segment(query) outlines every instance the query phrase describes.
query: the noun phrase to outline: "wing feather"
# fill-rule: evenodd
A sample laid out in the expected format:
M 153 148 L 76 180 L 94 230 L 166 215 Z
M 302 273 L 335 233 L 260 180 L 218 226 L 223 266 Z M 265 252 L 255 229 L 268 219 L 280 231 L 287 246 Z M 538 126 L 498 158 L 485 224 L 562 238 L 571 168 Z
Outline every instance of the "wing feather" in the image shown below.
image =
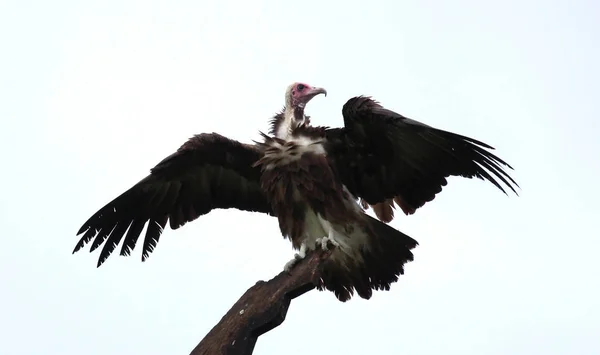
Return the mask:
M 176 152 L 164 159 L 152 169 L 149 175 L 103 207 L 94 214 L 82 225 L 77 234 L 83 234 L 72 252 L 76 252 L 92 241 L 91 252 L 103 245 L 98 262 L 98 267 L 109 257 L 122 240 L 121 255 L 130 255 L 147 224 L 147 228 L 143 241 L 142 260 L 146 260 L 156 246 L 163 231 L 167 224 L 174 230 L 215 209 L 234 208 L 247 211 L 254 211 L 274 215 L 260 187 L 260 169 L 252 166 L 262 155 L 256 147 L 231 140 L 215 133 L 196 135 L 183 144 Z
M 360 96 L 349 99 L 342 109 L 345 127 L 325 130 L 328 155 L 349 191 L 359 198 L 363 206 L 370 206 L 374 208 L 379 219 L 388 223 L 393 217 L 394 202 L 399 205 L 405 214 L 411 214 L 435 197 L 447 183 L 446 177 L 457 176 L 487 180 L 506 194 L 505 185 L 516 194 L 518 185 L 504 168 L 513 169 L 510 165 L 489 151 L 495 149 L 487 144 L 472 138 L 437 129 L 384 108 L 377 102 L 367 97 Z
M 120 255 L 125 256 L 129 256 L 134 248 L 141 233 L 146 223 L 146 221 L 140 218 L 135 218 L 132 223 L 128 230 L 123 243 L 121 250 Z

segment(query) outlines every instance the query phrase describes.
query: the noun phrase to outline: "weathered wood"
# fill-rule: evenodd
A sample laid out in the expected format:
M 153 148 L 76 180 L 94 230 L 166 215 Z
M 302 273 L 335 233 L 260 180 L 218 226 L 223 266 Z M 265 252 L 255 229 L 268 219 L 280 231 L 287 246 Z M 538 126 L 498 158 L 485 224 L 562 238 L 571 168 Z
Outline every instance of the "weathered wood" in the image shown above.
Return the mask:
M 200 342 L 189 355 L 248 355 L 252 354 L 257 338 L 261 335 L 280 325 L 285 319 L 291 300 L 315 288 L 320 277 L 320 267 L 323 261 L 331 254 L 331 250 L 308 253 L 305 258 L 293 267 L 290 273 L 282 272 L 267 282 L 259 281 L 245 292 L 220 321 Z

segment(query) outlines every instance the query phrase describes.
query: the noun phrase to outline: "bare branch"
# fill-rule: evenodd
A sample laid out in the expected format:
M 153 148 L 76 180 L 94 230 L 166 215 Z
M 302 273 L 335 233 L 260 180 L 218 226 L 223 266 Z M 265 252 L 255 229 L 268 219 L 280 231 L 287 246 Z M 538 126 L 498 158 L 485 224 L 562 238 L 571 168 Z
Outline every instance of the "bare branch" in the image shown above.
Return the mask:
M 315 288 L 320 278 L 320 271 L 322 263 L 331 253 L 332 249 L 328 251 L 309 252 L 305 258 L 294 266 L 290 273 L 282 272 L 268 282 L 260 281 L 247 290 L 220 321 L 201 341 L 189 355 L 251 355 L 258 337 L 280 325 L 285 319 L 291 300 Z

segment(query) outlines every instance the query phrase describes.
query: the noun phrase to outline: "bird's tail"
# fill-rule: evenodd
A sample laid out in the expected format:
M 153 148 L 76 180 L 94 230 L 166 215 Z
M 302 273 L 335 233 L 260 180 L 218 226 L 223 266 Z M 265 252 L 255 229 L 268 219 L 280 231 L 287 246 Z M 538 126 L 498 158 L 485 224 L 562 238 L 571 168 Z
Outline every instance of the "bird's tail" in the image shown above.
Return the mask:
M 326 289 L 332 291 L 340 301 L 345 302 L 353 296 L 355 289 L 360 298 L 369 299 L 372 295 L 373 290 L 389 290 L 392 283 L 396 282 L 399 276 L 404 273 L 404 265 L 408 262 L 413 260 L 412 250 L 418 245 L 417 241 L 392 227 L 369 216 L 364 214 L 365 227 L 363 243 L 353 252 L 349 253 L 338 247 L 330 257 L 324 262 L 321 279 L 318 289 L 322 290 Z

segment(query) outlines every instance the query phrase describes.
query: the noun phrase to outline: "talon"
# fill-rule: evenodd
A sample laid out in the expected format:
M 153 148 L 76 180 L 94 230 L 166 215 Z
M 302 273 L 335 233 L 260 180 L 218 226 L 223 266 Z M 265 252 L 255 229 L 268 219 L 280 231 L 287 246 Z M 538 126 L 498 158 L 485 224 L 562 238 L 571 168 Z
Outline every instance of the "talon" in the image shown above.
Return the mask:
M 294 255 L 294 258 L 287 262 L 284 266 L 284 271 L 288 272 L 289 273 L 296 263 L 305 258 L 306 254 L 306 250 L 307 248 L 305 243 L 302 243 L 300 247 L 300 248 L 299 252 Z
M 328 250 L 327 241 L 327 237 L 323 237 L 321 238 L 317 238 L 316 241 L 316 246 L 320 246 L 322 250 Z
M 330 243 L 335 247 L 339 247 L 340 243 L 335 240 L 333 235 L 333 231 L 329 232 L 329 236 L 316 239 L 316 244 L 321 247 L 322 250 L 325 251 L 329 250 L 329 246 L 328 243 Z
M 284 266 L 284 271 L 289 273 L 291 270 L 299 260 L 297 257 L 296 259 L 297 253 L 294 258 L 287 262 Z

